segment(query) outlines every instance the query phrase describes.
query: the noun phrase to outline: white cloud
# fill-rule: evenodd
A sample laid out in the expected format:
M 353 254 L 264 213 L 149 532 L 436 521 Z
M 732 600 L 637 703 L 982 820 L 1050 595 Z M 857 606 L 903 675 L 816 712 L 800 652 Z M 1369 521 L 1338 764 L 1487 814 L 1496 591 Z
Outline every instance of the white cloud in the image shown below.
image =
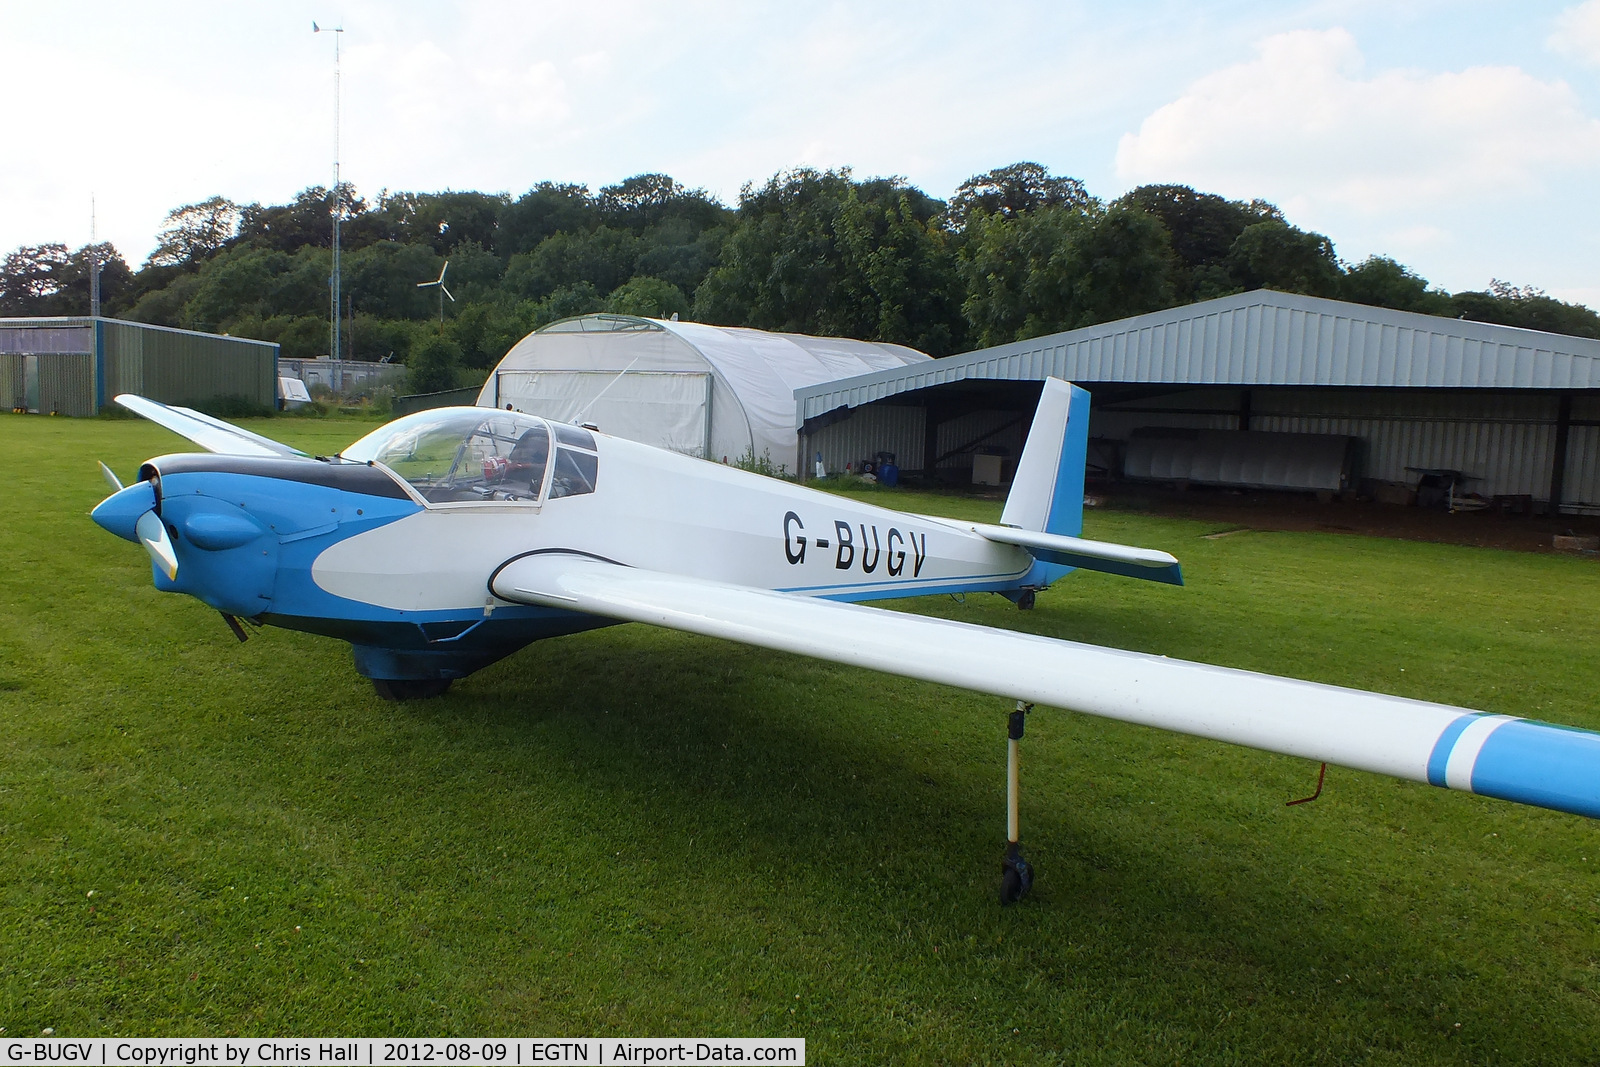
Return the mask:
M 1265 39 L 1254 59 L 1208 74 L 1144 120 L 1137 133 L 1123 135 L 1116 156 L 1118 175 L 1128 182 L 1169 181 L 1190 183 L 1230 195 L 1275 197 L 1286 209 L 1315 217 L 1336 212 L 1381 216 L 1494 197 L 1534 195 L 1550 178 L 1600 166 L 1600 122 L 1584 114 L 1575 94 L 1564 81 L 1540 81 L 1516 67 L 1484 66 L 1444 74 L 1392 69 L 1367 76 L 1356 41 L 1343 29 L 1290 32 Z
M 495 101 L 496 118 L 537 126 L 554 126 L 562 123 L 572 115 L 566 83 L 552 62 L 547 60 L 534 63 L 520 70 L 493 69 L 478 75 L 478 81 Z
M 49 86 L 48 96 L 8 113 L 13 142 L 28 146 L 21 165 L 0 169 L 0 250 L 44 240 L 86 241 L 88 194 L 99 192 L 99 227 L 137 262 L 148 252 L 165 211 L 213 195 L 275 203 L 332 178 L 334 37 L 311 34 L 311 21 L 343 19 L 342 176 L 370 199 L 379 189 L 478 189 L 518 194 L 539 180 L 586 182 L 592 189 L 640 172 L 660 170 L 733 201 L 741 185 L 795 165 L 852 166 L 859 176 L 900 174 L 934 195 L 946 195 L 966 176 L 1021 159 L 1034 159 L 1103 187 L 1110 177 L 1108 142 L 1129 125 L 1121 109 L 1137 99 L 1137 114 L 1200 71 L 1230 30 L 1204 16 L 1163 18 L 1157 35 L 1145 15 L 1125 24 L 1087 0 L 1003 0 L 997 8 L 960 0 L 895 0 L 865 5 L 826 0 L 767 6 L 731 0 L 589 0 L 585 4 L 347 0 L 342 8 L 251 0 L 226 5 L 170 0 L 157 8 L 91 0 L 67 36 L 50 6 L 0 2 L 0 63 L 19 85 Z
M 1547 40 L 1548 46 L 1556 52 L 1583 60 L 1600 66 L 1600 0 L 1587 0 L 1585 2 L 1566 9 L 1559 14 L 1556 20 L 1556 29 Z
M 588 75 L 604 75 L 612 69 L 612 58 L 609 52 L 601 50 L 575 56 L 571 62 L 574 70 L 580 73 Z
M 154 244 L 153 235 L 167 211 L 226 189 L 241 202 L 274 194 L 293 180 L 283 157 L 297 149 L 304 132 L 298 117 L 309 103 L 297 71 L 269 68 L 250 70 L 257 84 L 242 86 L 246 78 L 215 77 L 161 57 L 141 64 L 104 63 L 81 76 L 63 76 L 62 72 L 87 69 L 80 56 L 65 45 L 24 46 L 0 34 L 0 64 L 19 85 L 49 86 L 38 106 L 18 107 L 8 113 L 9 131 L 18 146 L 13 164 L 0 170 L 0 221 L 8 232 L 6 245 L 61 240 L 73 246 L 88 242 L 90 196 L 98 201 L 98 239 L 112 241 L 136 266 Z M 274 107 L 264 107 L 256 91 L 262 83 L 275 93 Z M 194 80 L 207 80 L 207 92 L 195 91 Z M 107 118 L 113 114 L 127 115 L 125 122 Z M 326 138 L 331 147 L 330 107 Z M 311 179 L 328 181 L 326 170 Z

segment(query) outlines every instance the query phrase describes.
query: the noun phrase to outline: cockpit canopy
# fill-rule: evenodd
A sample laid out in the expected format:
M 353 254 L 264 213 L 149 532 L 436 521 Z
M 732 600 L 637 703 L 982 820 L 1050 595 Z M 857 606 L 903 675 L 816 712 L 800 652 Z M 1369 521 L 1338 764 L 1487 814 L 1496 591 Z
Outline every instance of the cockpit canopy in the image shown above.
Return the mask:
M 382 463 L 408 481 L 430 503 L 448 503 L 498 501 L 531 502 L 594 492 L 598 463 L 595 439 L 588 430 L 510 411 L 460 407 L 427 410 L 398 419 L 361 438 L 339 454 L 345 461 Z M 552 440 L 555 444 L 555 460 L 551 462 Z

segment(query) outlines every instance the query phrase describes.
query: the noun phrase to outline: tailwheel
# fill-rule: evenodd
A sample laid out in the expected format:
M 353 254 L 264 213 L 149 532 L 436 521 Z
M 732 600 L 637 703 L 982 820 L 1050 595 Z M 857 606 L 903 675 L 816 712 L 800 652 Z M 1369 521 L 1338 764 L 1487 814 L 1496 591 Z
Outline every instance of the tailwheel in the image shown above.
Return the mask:
M 404 701 L 434 698 L 444 694 L 451 687 L 452 679 L 379 679 L 372 679 L 375 691 L 380 698 L 390 701 Z

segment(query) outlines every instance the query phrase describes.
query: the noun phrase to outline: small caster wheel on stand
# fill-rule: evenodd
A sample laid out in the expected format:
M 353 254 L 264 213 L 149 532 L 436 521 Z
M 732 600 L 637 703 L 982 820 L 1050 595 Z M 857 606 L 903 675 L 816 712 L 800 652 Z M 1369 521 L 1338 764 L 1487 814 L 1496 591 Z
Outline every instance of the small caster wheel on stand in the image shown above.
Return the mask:
M 1019 610 L 1026 611 L 1030 611 L 1035 608 L 1036 596 L 1035 591 L 1031 589 L 1026 589 L 1019 594 L 1016 603 Z
M 1033 883 L 1034 872 L 1032 867 L 1021 854 L 1017 843 L 1009 843 L 1003 864 L 1000 896 L 1001 904 L 1008 905 L 1016 903 L 1028 894 Z
M 1028 894 L 1033 883 L 1034 873 L 1032 866 L 1022 857 L 1020 846 L 1019 794 L 1020 790 L 1019 742 L 1024 736 L 1026 716 L 1034 705 L 1019 699 L 1009 717 L 1007 771 L 1007 841 L 1005 858 L 1003 862 L 1000 898 L 1003 905 L 1014 904 Z M 1031 603 L 1031 590 L 1028 594 Z

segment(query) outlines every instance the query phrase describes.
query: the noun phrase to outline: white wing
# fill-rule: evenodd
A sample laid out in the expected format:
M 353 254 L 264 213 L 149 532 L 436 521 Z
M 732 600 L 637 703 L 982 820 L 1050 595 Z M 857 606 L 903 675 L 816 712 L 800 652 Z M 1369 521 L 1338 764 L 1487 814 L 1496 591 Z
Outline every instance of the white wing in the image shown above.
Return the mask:
M 132 394 L 119 394 L 114 399 L 119 405 L 190 440 L 211 452 L 230 455 L 305 457 L 305 453 L 291 447 L 188 408 L 170 406 Z
M 1425 702 L 854 605 L 663 574 L 560 553 L 531 555 L 508 562 L 491 579 L 492 592 L 503 599 L 658 625 L 1190 734 L 1600 818 L 1600 734 Z

